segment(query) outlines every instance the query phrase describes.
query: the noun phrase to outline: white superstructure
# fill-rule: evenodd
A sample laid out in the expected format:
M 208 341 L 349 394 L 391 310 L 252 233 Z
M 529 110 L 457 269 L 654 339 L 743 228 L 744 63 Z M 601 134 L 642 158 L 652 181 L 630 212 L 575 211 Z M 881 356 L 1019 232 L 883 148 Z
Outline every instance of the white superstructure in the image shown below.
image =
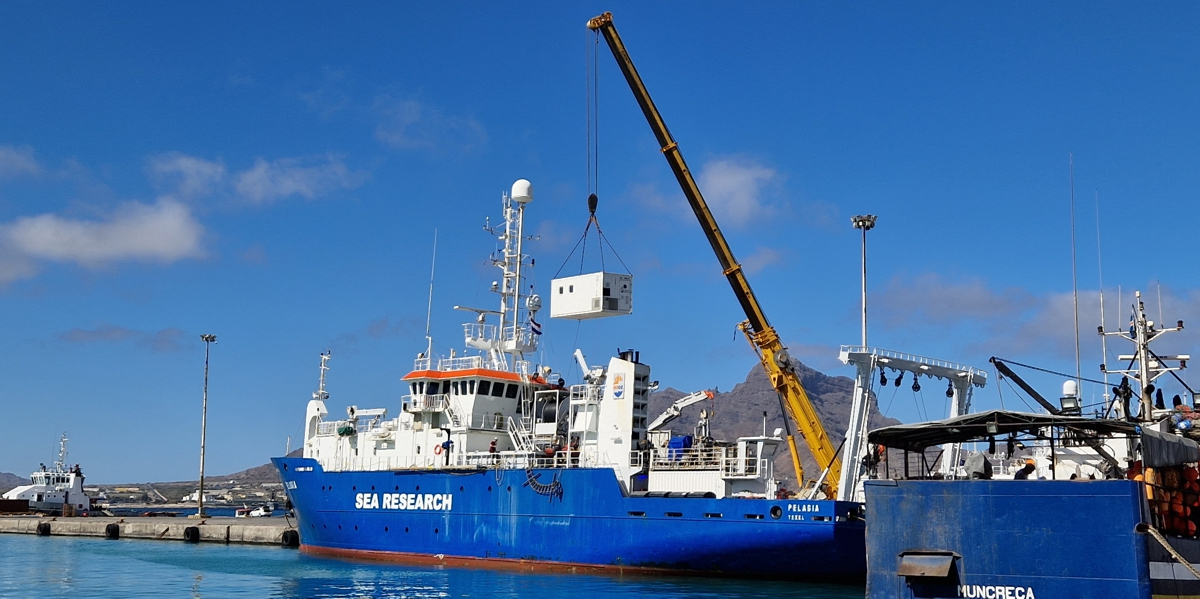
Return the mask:
M 83 490 L 84 477 L 78 464 L 70 468 L 66 467 L 67 445 L 68 438 L 65 432 L 60 439 L 59 457 L 50 470 L 43 465 L 30 475 L 31 484 L 20 486 L 10 490 L 3 495 L 4 500 L 27 500 L 31 511 L 51 512 L 60 514 L 81 513 L 89 511 L 91 506 L 90 499 Z
M 587 365 L 582 353 L 576 351 L 585 382 L 569 386 L 550 368 L 533 363 L 542 333 L 537 318 L 543 302 L 526 281 L 534 261 L 523 251 L 525 207 L 532 201 L 532 184 L 520 179 L 502 199 L 504 220 L 503 226 L 485 226 L 503 245 L 491 261 L 503 274 L 490 288 L 500 296 L 499 310 L 454 306 L 477 315 L 474 321 L 463 325 L 465 351 L 436 358 L 426 352 L 417 355 L 412 371 L 403 377 L 404 394 L 393 406 L 367 409 L 349 405 L 344 419 L 329 420 L 325 379 L 330 354 L 322 354 L 319 385 L 307 407 L 303 457 L 316 459 L 326 471 L 366 470 L 496 468 L 610 468 L 626 492 L 765 496 L 776 491 L 771 460 L 781 439 L 777 433 L 721 443 L 704 435 L 672 437 L 670 431 L 647 432 L 650 369 L 634 350 L 621 351 L 604 366 Z

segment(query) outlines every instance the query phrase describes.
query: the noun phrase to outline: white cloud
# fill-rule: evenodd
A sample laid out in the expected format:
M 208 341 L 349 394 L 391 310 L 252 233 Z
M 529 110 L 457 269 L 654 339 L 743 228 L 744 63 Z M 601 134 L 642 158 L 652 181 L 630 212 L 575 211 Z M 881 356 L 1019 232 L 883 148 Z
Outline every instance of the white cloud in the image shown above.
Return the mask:
M 170 185 L 179 196 L 187 198 L 203 196 L 212 193 L 225 180 L 226 170 L 224 164 L 175 152 L 150 157 L 148 164 L 148 169 L 152 178 L 161 183 Z
M 93 343 L 114 343 L 126 341 L 133 341 L 139 346 L 147 348 L 156 353 L 164 353 L 181 351 L 187 347 L 182 342 L 186 334 L 182 329 L 173 327 L 153 332 L 145 332 L 109 324 L 105 324 L 92 329 L 74 328 L 58 335 L 59 339 L 66 342 L 78 344 Z
M 411 97 L 401 97 L 391 94 L 385 94 L 376 98 L 374 109 L 378 119 L 375 135 L 377 139 L 397 149 L 412 150 L 469 152 L 487 143 L 487 134 L 482 124 L 473 118 L 448 115 L 438 107 Z
M 296 195 L 310 199 L 338 189 L 355 189 L 369 178 L 369 173 L 361 170 L 351 170 L 340 158 L 330 155 L 321 160 L 289 158 L 270 161 L 259 158 L 251 169 L 242 172 L 237 175 L 234 186 L 238 194 L 253 203 L 261 204 Z
M 745 159 L 726 158 L 707 162 L 700 171 L 698 182 L 706 200 L 717 219 L 723 224 L 727 222 L 736 227 L 743 227 L 749 224 L 769 217 L 778 211 L 779 207 L 768 203 L 764 197 L 765 188 L 778 185 L 782 179 L 781 175 L 773 169 Z
M 1073 360 L 1075 355 L 1075 311 L 1073 294 L 1067 291 L 1036 295 L 1020 288 L 992 289 L 981 279 L 968 279 L 955 282 L 947 281 L 932 273 L 909 279 L 897 278 L 870 298 L 872 321 L 889 330 L 928 331 L 943 339 L 956 331 L 973 340 L 964 347 L 965 351 L 1009 356 L 1038 355 Z M 1100 323 L 1099 290 L 1079 290 L 1079 333 L 1082 353 L 1087 361 L 1099 357 L 1096 328 Z M 1200 323 L 1200 290 L 1178 290 L 1163 288 L 1162 317 L 1172 327 L 1177 320 Z M 1132 309 L 1132 293 L 1126 291 L 1119 306 L 1116 289 L 1105 290 L 1106 330 L 1117 330 L 1127 323 Z M 1158 352 L 1187 351 L 1197 338 L 1193 327 L 1164 337 Z M 1144 297 L 1147 314 L 1153 320 L 1159 320 L 1157 293 L 1145 292 Z M 1127 342 L 1110 339 L 1110 353 L 1127 351 Z
M 0 225 L 0 237 L 13 256 L 13 264 L 23 264 L 31 259 L 75 263 L 91 268 L 125 260 L 152 261 L 166 263 L 203 255 L 201 244 L 204 228 L 193 217 L 187 206 L 176 201 L 164 198 L 153 204 L 131 202 L 120 205 L 108 218 L 101 220 L 72 219 L 49 213 L 36 216 L 20 218 L 10 224 Z
M 880 291 L 871 293 L 872 318 L 881 320 L 885 327 L 896 328 L 906 326 L 936 325 L 941 326 L 956 325 L 969 320 L 987 320 L 1009 318 L 1036 305 L 1039 301 L 1024 290 L 1013 288 L 998 291 L 989 288 L 983 280 L 975 278 L 949 282 L 936 274 L 929 273 L 915 277 L 899 276 L 893 279 Z
M 755 251 L 745 258 L 739 261 L 747 273 L 753 274 L 761 271 L 772 264 L 778 264 L 784 262 L 784 254 L 777 250 L 765 247 L 759 247 Z
M 23 175 L 39 175 L 42 171 L 42 167 L 34 157 L 33 149 L 29 146 L 0 145 L 0 177 L 13 177 Z

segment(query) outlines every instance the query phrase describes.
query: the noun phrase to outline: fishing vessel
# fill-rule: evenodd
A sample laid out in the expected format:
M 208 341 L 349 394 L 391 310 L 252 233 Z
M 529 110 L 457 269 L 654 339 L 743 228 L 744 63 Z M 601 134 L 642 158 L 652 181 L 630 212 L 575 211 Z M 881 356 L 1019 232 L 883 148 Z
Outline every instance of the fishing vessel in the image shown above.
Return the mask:
M 689 434 L 677 434 L 663 428 L 684 408 L 707 396 L 703 392 L 684 397 L 659 418 L 649 419 L 647 398 L 657 385 L 637 350 L 623 350 L 602 365 L 589 364 L 581 350 L 574 354 L 583 382 L 569 386 L 555 369 L 535 362 L 541 333 L 537 319 L 543 303 L 526 282 L 533 261 L 525 252 L 524 213 L 532 198 L 532 185 L 521 179 L 502 197 L 503 225 L 489 228 L 503 248 L 492 259 L 503 275 L 492 287 L 500 298 L 498 310 L 455 306 L 476 316 L 463 326 L 464 351 L 435 359 L 431 341 L 403 377 L 404 393 L 392 406 L 365 408 L 349 405 L 344 418 L 330 417 L 325 380 L 330 354 L 322 354 L 318 387 L 306 409 L 303 457 L 274 459 L 298 522 L 302 550 L 313 554 L 411 562 L 525 569 L 690 572 L 752 577 L 861 580 L 865 565 L 861 503 L 821 499 L 779 499 L 772 459 L 785 441 L 781 428 L 728 441 L 712 439 L 704 422 Z M 628 311 L 628 289 L 597 284 L 595 310 Z M 576 290 L 557 287 L 550 292 L 565 295 Z
M 872 478 L 863 485 L 869 513 L 867 597 L 949 597 L 1038 599 L 1102 597 L 1167 598 L 1200 596 L 1200 540 L 1195 536 L 1200 515 L 1200 448 L 1194 439 L 1195 393 L 1165 402 L 1159 378 L 1169 374 L 1188 392 L 1192 390 L 1175 372 L 1185 367 L 1190 356 L 1155 353 L 1150 344 L 1162 335 L 1184 329 L 1182 320 L 1172 327 L 1150 320 L 1138 293 L 1128 330 L 1099 331 L 1101 335 L 1121 337 L 1133 343 L 1133 353 L 1117 356 L 1125 368 L 1101 370 L 1121 377 L 1095 413 L 1085 416 L 1077 379 L 1065 380 L 1059 402 L 1050 401 L 1015 373 L 1005 360 L 992 358 L 997 370 L 1042 406 L 1043 413 L 994 410 L 925 423 L 887 427 L 870 432 Z M 976 449 L 948 462 L 940 446 L 974 443 Z
M 30 474 L 31 484 L 19 486 L 8 491 L 1 497 L 6 500 L 27 501 L 29 511 L 60 515 L 86 514 L 91 509 L 91 501 L 83 489 L 84 476 L 79 465 L 67 467 L 67 436 L 64 432 L 60 439 L 59 457 L 49 469 L 44 464 L 36 471 Z

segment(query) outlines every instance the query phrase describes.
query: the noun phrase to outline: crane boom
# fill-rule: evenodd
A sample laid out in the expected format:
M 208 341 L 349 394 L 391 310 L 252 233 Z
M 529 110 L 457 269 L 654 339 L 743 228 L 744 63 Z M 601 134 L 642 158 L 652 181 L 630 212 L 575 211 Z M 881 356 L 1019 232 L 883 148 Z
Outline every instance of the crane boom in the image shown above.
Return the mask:
M 588 21 L 587 27 L 602 34 L 656 137 L 662 152 L 676 177 L 708 240 L 735 295 L 748 319 L 739 325 L 758 355 L 786 413 L 799 429 L 820 468 L 834 472 L 840 471 L 840 460 L 796 372 L 791 366 L 786 348 L 768 321 L 731 249 L 723 235 L 664 120 L 652 100 L 617 32 L 609 11 Z M 805 483 L 793 435 L 789 431 L 787 439 L 799 486 Z M 836 496 L 836 483 L 832 483 L 829 495 Z
M 668 423 L 673 421 L 681 415 L 683 409 L 701 401 L 713 399 L 714 395 L 712 391 L 705 390 L 693 393 L 678 399 L 652 422 L 646 426 L 646 431 L 651 432 Z

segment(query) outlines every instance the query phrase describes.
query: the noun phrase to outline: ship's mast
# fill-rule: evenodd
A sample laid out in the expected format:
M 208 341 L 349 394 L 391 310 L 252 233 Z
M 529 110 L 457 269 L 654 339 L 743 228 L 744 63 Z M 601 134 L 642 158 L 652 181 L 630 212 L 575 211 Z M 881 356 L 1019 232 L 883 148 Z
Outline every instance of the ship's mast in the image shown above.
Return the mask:
M 67 434 L 65 431 L 60 438 L 60 449 L 57 461 L 55 463 L 56 471 L 61 472 L 66 471 L 67 442 L 68 440 Z
M 1135 293 L 1134 311 L 1129 332 L 1121 331 L 1106 332 L 1101 325 L 1099 332 L 1103 335 L 1115 335 L 1135 343 L 1136 353 L 1128 355 L 1119 355 L 1118 360 L 1122 362 L 1137 362 L 1137 367 L 1118 370 L 1105 370 L 1109 373 L 1131 376 L 1140 384 L 1140 407 L 1138 418 L 1143 421 L 1150 421 L 1154 405 L 1154 381 L 1164 374 L 1184 368 L 1190 355 L 1158 355 L 1149 349 L 1150 342 L 1163 333 L 1178 331 L 1183 329 L 1183 321 L 1178 321 L 1176 327 L 1166 328 L 1161 324 L 1147 319 L 1140 291 Z M 1179 361 L 1179 367 L 1170 367 L 1164 363 L 1168 361 Z
M 323 401 L 328 399 L 329 395 L 326 391 L 325 386 L 326 372 L 329 368 L 327 363 L 331 357 L 331 351 L 328 350 L 320 355 L 321 359 L 318 390 L 313 395 L 313 399 Z
M 492 264 L 502 270 L 501 281 L 493 283 L 492 290 L 500 295 L 500 310 L 496 311 L 460 306 L 454 308 L 478 314 L 477 325 L 466 325 L 467 337 L 466 346 L 487 351 L 491 368 L 528 374 L 524 356 L 536 351 L 539 337 L 525 320 L 531 320 L 541 306 L 541 299 L 535 294 L 523 294 L 524 278 L 523 270 L 527 256 L 523 253 L 524 231 L 523 222 L 525 205 L 532 200 L 532 186 L 527 180 L 519 180 L 513 185 L 511 194 L 502 195 L 504 226 L 485 225 L 484 229 L 503 242 L 500 258 L 493 256 Z M 497 315 L 499 322 L 495 329 L 484 323 L 488 314 Z M 505 354 L 511 354 L 514 359 L 510 362 Z

